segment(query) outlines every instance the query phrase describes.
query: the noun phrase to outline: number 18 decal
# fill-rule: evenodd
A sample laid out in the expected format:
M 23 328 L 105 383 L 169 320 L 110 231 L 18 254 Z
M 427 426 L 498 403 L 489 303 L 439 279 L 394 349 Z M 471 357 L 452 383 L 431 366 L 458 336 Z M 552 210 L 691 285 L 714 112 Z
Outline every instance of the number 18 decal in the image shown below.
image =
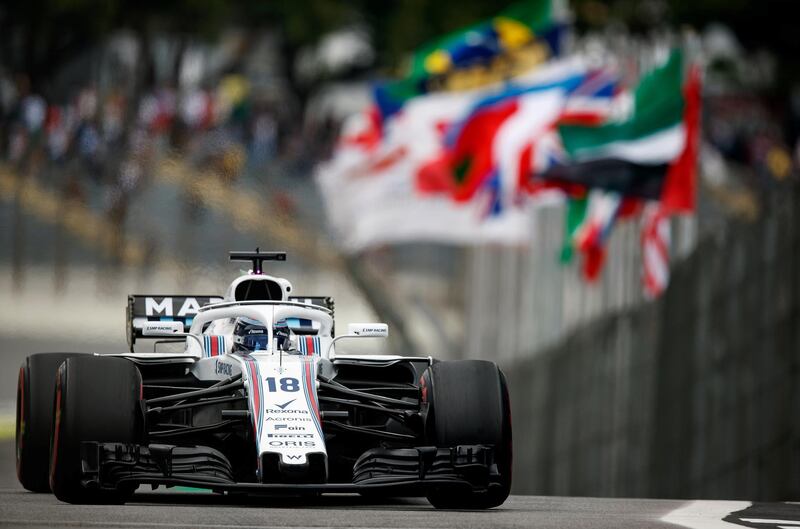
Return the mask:
M 286 392 L 295 392 L 299 391 L 299 383 L 298 379 L 291 377 L 283 377 L 276 381 L 276 377 L 267 377 L 266 379 L 267 387 L 269 392 L 276 392 L 279 385 L 281 391 Z

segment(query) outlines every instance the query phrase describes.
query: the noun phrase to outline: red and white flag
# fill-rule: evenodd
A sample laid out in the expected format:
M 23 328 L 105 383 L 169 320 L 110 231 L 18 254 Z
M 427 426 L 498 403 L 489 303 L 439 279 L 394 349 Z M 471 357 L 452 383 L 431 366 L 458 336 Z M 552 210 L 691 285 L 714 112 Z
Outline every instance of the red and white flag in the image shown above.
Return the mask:
M 646 295 L 651 298 L 658 297 L 667 287 L 669 280 L 670 219 L 668 214 L 662 207 L 661 203 L 650 203 L 645 207 L 642 228 L 642 246 L 643 284 Z

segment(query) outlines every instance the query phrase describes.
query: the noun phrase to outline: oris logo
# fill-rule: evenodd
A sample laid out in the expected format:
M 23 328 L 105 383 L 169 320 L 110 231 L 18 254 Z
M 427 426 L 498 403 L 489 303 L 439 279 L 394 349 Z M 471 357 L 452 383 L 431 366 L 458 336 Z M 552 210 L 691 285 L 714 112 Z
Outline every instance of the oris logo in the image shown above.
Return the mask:
M 314 441 L 283 441 L 273 440 L 269 441 L 269 445 L 273 447 L 298 448 L 305 448 L 314 447 L 315 445 Z

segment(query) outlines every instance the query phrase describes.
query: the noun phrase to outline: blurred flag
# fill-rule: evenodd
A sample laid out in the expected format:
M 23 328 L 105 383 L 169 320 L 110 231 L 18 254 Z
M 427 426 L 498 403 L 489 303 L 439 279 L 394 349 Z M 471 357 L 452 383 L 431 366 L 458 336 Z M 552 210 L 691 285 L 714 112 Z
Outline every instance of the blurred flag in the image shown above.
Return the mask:
M 389 117 L 400 109 L 406 101 L 413 97 L 439 89 L 470 89 L 489 84 L 518 73 L 560 54 L 562 35 L 565 25 L 555 13 L 553 0 L 523 0 L 509 7 L 496 16 L 489 19 L 446 35 L 418 49 L 413 55 L 408 73 L 403 79 L 375 84 L 374 90 L 375 99 L 384 118 Z M 468 71 L 470 75 L 458 75 Z
M 695 207 L 695 189 L 700 110 L 700 72 L 696 66 L 691 67 L 685 77 L 681 51 L 674 51 L 663 66 L 644 77 L 634 93 L 632 115 L 623 122 L 591 122 L 591 118 L 577 124 L 561 122 L 556 130 L 548 139 L 549 155 L 534 164 L 534 181 L 576 185 L 618 193 L 625 198 L 614 215 L 606 213 L 614 208 L 606 207 L 587 214 L 582 224 L 576 229 L 581 203 L 569 200 L 562 262 L 569 262 L 574 247 L 583 253 L 583 275 L 590 282 L 598 277 L 605 257 L 605 243 L 615 222 L 630 215 L 640 207 L 644 199 L 650 199 L 643 222 L 643 283 L 645 291 L 650 297 L 658 296 L 666 286 L 669 275 L 668 247 L 669 243 L 669 215 L 693 212 Z
M 528 237 L 528 218 L 521 209 L 510 210 L 488 218 L 485 212 L 490 207 L 487 197 L 464 203 L 456 203 L 449 193 L 422 192 L 415 176 L 426 163 L 437 158 L 440 153 L 447 124 L 455 122 L 471 108 L 479 94 L 458 92 L 430 94 L 410 101 L 403 112 L 384 123 L 380 141 L 376 143 L 377 125 L 368 112 L 349 121 L 344 127 L 345 133 L 332 159 L 318 168 L 317 177 L 327 214 L 341 246 L 347 251 L 354 252 L 377 245 L 415 241 L 425 241 L 455 244 L 475 244 L 483 242 L 518 244 L 526 242 Z M 433 187 L 450 185 L 431 180 L 426 183 Z
M 683 150 L 678 158 L 672 162 L 666 176 L 661 198 L 661 207 L 668 213 L 677 214 L 694 212 L 696 205 L 696 175 L 698 159 L 700 124 L 701 90 L 700 71 L 698 65 L 693 65 L 689 71 L 687 83 L 684 87 L 685 106 L 683 119 L 686 130 L 686 138 Z
M 660 201 L 663 216 L 694 208 L 694 172 L 699 112 L 699 74 L 693 69 L 685 82 L 682 54 L 676 50 L 661 67 L 643 77 L 633 94 L 619 95 L 617 74 L 609 70 L 592 70 L 578 57 L 553 62 L 507 81 L 470 90 L 432 92 L 406 100 L 401 111 L 386 118 L 378 100 L 373 108 L 347 122 L 333 159 L 319 168 L 317 177 L 328 214 L 345 250 L 354 251 L 381 244 L 409 241 L 426 241 L 459 244 L 488 242 L 514 244 L 528 242 L 530 226 L 527 208 L 556 194 L 569 200 L 562 262 L 569 262 L 575 250 L 581 254 L 583 276 L 591 281 L 598 279 L 605 259 L 607 244 L 616 221 L 636 213 L 645 199 Z M 631 109 L 622 120 L 610 120 L 626 96 Z M 435 57 L 429 49 L 418 57 Z M 416 64 L 423 72 L 424 60 Z
M 626 196 L 655 200 L 667 197 L 675 209 L 685 211 L 694 207 L 694 166 L 696 162 L 696 139 L 699 115 L 699 75 L 693 69 L 684 85 L 684 70 L 682 52 L 675 50 L 663 66 L 644 76 L 633 94 L 633 104 L 630 116 L 622 122 L 609 122 L 599 125 L 559 125 L 558 133 L 566 158 L 547 167 L 539 177 L 558 182 L 574 183 L 621 193 Z
M 567 198 L 566 208 L 565 229 L 564 241 L 560 255 L 560 260 L 563 265 L 569 263 L 573 260 L 575 246 L 573 242 L 579 229 L 585 221 L 588 210 L 588 195 L 584 194 L 583 196 Z
M 462 120 L 447 132 L 447 154 L 454 183 L 454 198 L 458 201 L 472 200 L 478 190 L 487 186 L 496 186 L 499 193 L 503 193 L 506 205 L 511 197 L 518 180 L 519 163 L 524 151 L 533 139 L 558 119 L 570 94 L 585 81 L 585 73 L 570 65 L 557 71 L 552 71 L 553 77 L 543 82 L 527 84 L 510 83 L 502 90 L 480 100 Z
M 581 110 L 572 114 L 578 119 L 607 113 L 614 78 L 608 77 L 600 83 L 597 73 L 588 71 L 583 60 L 575 58 L 551 63 L 506 83 L 469 91 L 431 93 L 410 100 L 401 112 L 383 121 L 372 108 L 346 122 L 334 159 L 320 167 L 318 178 L 331 220 L 347 246 L 356 249 L 371 245 L 404 240 L 421 240 L 460 244 L 484 242 L 513 243 L 526 242 L 529 227 L 527 221 L 528 195 L 535 193 L 541 200 L 546 196 L 544 189 L 570 187 L 561 185 L 528 186 L 531 168 L 539 153 L 546 152 L 546 142 L 537 142 L 572 108 Z M 606 98 L 604 105 L 591 104 L 591 96 Z M 569 107 L 573 93 L 582 102 Z
M 585 279 L 590 282 L 598 279 L 604 263 L 607 251 L 607 243 L 609 239 L 614 225 L 618 219 L 623 206 L 623 198 L 617 194 L 598 191 L 593 191 L 590 196 L 587 213 L 584 222 L 574 231 L 573 243 L 583 256 L 582 273 Z
M 582 196 L 572 191 L 572 195 L 568 196 L 566 213 L 564 241 L 560 255 L 561 264 L 570 264 L 576 250 L 580 252 L 582 259 L 582 275 L 587 281 L 592 282 L 598 279 L 604 263 L 607 250 L 607 245 L 614 227 L 618 221 L 628 219 L 639 214 L 642 209 L 642 200 L 623 197 L 617 194 L 600 190 L 593 190 L 587 195 Z
M 361 113 L 353 115 L 352 117 L 344 122 L 339 140 L 340 147 L 345 148 L 350 147 L 363 150 L 365 152 L 370 152 L 379 147 L 382 140 L 382 124 L 377 107 L 371 106 Z
M 579 58 L 551 63 L 527 79 L 519 78 L 481 98 L 463 118 L 449 128 L 446 135 L 445 149 L 437 160 L 418 174 L 421 189 L 432 190 L 431 181 L 451 183 L 440 187 L 439 191 L 450 191 L 456 202 L 467 202 L 487 193 L 492 196 L 489 213 L 496 214 L 506 208 L 520 205 L 529 195 L 544 190 L 543 186 L 532 186 L 530 176 L 536 165 L 541 165 L 542 158 L 556 155 L 548 152 L 554 146 L 550 140 L 556 124 L 565 120 L 572 122 L 595 123 L 608 117 L 617 81 L 616 76 L 607 72 L 589 71 Z
M 669 261 L 670 227 L 669 216 L 666 210 L 658 203 L 649 203 L 644 210 L 641 239 L 642 249 L 642 278 L 644 290 L 647 296 L 652 298 L 660 295 L 665 289 L 669 280 Z
M 650 203 L 645 207 L 642 229 L 642 278 L 645 294 L 651 298 L 659 297 L 668 285 L 670 273 L 669 252 L 671 232 L 670 215 L 692 213 L 696 206 L 696 170 L 699 140 L 700 100 L 701 87 L 699 67 L 693 66 L 689 71 L 688 80 L 684 88 L 684 97 L 686 102 L 683 115 L 686 128 L 686 141 L 680 156 L 671 164 L 666 176 L 660 202 Z

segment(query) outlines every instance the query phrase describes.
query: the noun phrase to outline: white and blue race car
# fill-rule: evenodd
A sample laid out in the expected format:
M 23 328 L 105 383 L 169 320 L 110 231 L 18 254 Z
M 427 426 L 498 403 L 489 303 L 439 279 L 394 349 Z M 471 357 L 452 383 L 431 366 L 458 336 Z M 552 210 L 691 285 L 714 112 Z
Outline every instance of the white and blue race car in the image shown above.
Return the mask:
M 253 270 L 233 281 L 224 297 L 133 295 L 128 297 L 129 354 L 38 353 L 28 357 L 19 371 L 17 404 L 16 456 L 18 479 L 27 490 L 54 493 L 60 500 L 72 503 L 125 502 L 139 485 L 203 487 L 216 491 L 271 495 L 340 492 L 393 496 L 426 496 L 436 508 L 490 508 L 504 503 L 511 487 L 512 443 L 510 405 L 504 375 L 493 362 L 476 360 L 438 361 L 428 357 L 336 354 L 344 338 L 385 337 L 389 333 L 385 324 L 351 324 L 346 335 L 334 335 L 334 304 L 330 298 L 295 296 L 290 281 L 262 273 L 263 261 L 285 261 L 284 252 L 231 252 L 231 259 L 252 261 Z M 136 339 L 155 339 L 152 352 L 133 352 Z M 165 352 L 163 342 L 185 342 L 183 352 Z

